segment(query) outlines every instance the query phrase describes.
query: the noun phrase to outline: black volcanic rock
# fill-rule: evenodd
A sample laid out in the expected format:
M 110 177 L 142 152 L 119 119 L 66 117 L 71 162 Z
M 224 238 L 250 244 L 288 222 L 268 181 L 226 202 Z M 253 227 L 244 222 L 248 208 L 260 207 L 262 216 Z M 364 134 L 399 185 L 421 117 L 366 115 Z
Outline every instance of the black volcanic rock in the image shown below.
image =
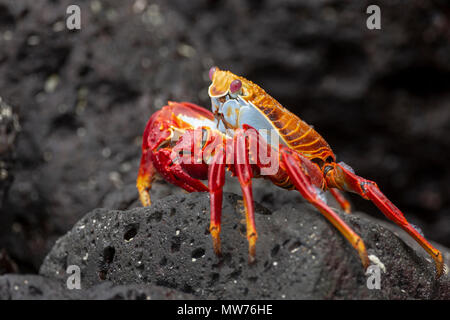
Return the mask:
M 135 284 L 114 286 L 112 283 L 108 282 L 103 283 L 85 290 L 82 288 L 79 290 L 75 289 L 69 290 L 60 282 L 37 275 L 19 275 L 9 274 L 0 277 L 0 300 L 23 300 L 82 299 L 105 300 L 168 300 L 181 299 L 185 300 L 194 298 L 192 296 L 169 288 L 165 288 L 152 285 L 143 285 Z
M 13 179 L 13 172 L 15 160 L 15 144 L 16 138 L 20 130 L 19 120 L 15 109 L 6 103 L 0 95 L 0 210 L 3 210 L 3 203 Z
M 10 105 L 0 96 L 0 204 L 1 224 L 4 226 L 12 226 L 14 222 L 14 218 L 4 206 L 10 187 L 14 180 L 14 174 L 17 169 L 16 154 L 16 142 L 20 129 L 19 119 L 16 108 Z M 11 242 L 7 244 L 12 246 L 5 245 L 1 240 L 2 236 L 0 236 L 0 275 L 9 272 L 17 272 L 18 268 L 16 263 L 9 255 L 9 248 L 15 245 Z M 9 232 L 0 227 L 0 234 L 4 234 L 4 238 L 9 238 L 5 235 Z
M 39 300 L 43 299 L 47 300 L 54 299 L 66 299 L 73 298 L 81 291 L 64 289 L 61 283 L 54 280 L 47 279 L 44 277 L 37 275 L 24 275 L 9 274 L 0 276 L 0 300 Z
M 183 195 L 173 195 L 157 201 L 149 208 L 136 208 L 126 211 L 97 209 L 87 214 L 64 236 L 58 240 L 41 267 L 40 275 L 65 283 L 67 265 L 78 265 L 81 269 L 81 284 L 87 290 L 110 280 L 114 285 L 149 284 L 170 288 L 193 295 L 197 298 L 240 299 L 345 299 L 362 298 L 367 299 L 450 298 L 448 274 L 435 281 L 434 264 L 418 254 L 390 231 L 369 218 L 339 213 L 365 241 L 369 254 L 377 257 L 385 267 L 386 272 L 381 274 L 381 290 L 368 290 L 367 280 L 356 252 L 332 225 L 309 205 L 287 206 L 272 213 L 260 205 L 256 205 L 256 221 L 259 238 L 257 244 L 257 261 L 249 266 L 247 259 L 248 248 L 245 233 L 245 220 L 241 198 L 233 194 L 225 193 L 222 222 L 222 238 L 223 257 L 219 258 L 214 255 L 209 231 L 209 197 L 205 192 Z

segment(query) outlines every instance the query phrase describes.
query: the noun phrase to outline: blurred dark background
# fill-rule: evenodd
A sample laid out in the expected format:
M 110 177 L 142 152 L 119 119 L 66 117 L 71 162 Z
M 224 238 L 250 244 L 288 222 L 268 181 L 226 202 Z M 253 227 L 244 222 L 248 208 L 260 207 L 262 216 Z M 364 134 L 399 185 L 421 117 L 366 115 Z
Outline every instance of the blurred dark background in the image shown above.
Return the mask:
M 0 140 L 0 272 L 36 272 L 44 257 L 59 236 L 68 231 L 76 221 L 93 208 L 115 204 L 117 198 L 128 204 L 136 200 L 137 194 L 134 185 L 140 154 L 141 135 L 150 114 L 170 100 L 195 102 L 209 108 L 207 71 L 213 64 L 240 74 L 260 85 L 286 107 L 314 126 L 328 141 L 340 160 L 350 164 L 360 175 L 377 182 L 388 197 L 403 210 L 410 221 L 420 226 L 429 239 L 450 246 L 450 3 L 446 0 L 373 1 L 263 0 L 259 1 L 221 0 L 184 0 L 32 1 L 0 0 L 0 94 L 1 98 Z M 65 24 L 67 6 L 72 4 L 81 6 L 81 31 L 68 31 Z M 381 7 L 381 30 L 368 30 L 366 9 L 372 3 Z M 381 213 L 370 203 L 351 195 L 355 208 L 381 218 Z M 265 201 L 278 201 L 276 196 Z M 165 186 L 167 195 L 173 190 Z

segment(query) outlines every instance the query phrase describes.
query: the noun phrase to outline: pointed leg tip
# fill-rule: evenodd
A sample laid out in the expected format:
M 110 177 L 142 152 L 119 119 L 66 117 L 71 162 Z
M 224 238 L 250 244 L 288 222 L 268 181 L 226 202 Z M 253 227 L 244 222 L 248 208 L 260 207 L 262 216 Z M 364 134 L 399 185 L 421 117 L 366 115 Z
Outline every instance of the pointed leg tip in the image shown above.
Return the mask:
M 370 264 L 370 259 L 369 261 L 368 257 L 365 257 L 361 256 L 362 265 L 363 265 L 365 271 L 367 271 L 368 268 Z
M 437 253 L 435 260 L 436 268 L 436 279 L 439 279 L 443 274 L 447 274 L 448 272 L 448 266 L 444 263 L 443 258 L 441 252 L 438 251 L 438 255 Z
M 150 197 L 148 193 L 141 193 L 140 196 L 140 201 L 143 207 L 147 207 L 151 206 L 151 201 Z
M 249 264 L 253 264 L 256 260 L 256 245 L 257 235 L 256 233 L 252 233 L 249 237 L 248 235 L 249 248 L 248 261 Z
M 439 270 L 437 267 L 436 270 L 435 279 L 438 280 L 442 277 L 445 272 L 444 270 Z
M 253 248 L 249 248 L 248 260 L 248 264 L 251 265 L 255 263 L 256 261 L 256 251 L 254 247 Z
M 368 256 L 367 250 L 366 250 L 364 242 L 363 243 L 362 239 L 359 239 L 356 244 L 356 248 L 359 254 L 364 270 L 366 271 L 370 264 L 370 260 Z
M 215 249 L 217 248 L 214 249 L 215 254 L 218 258 L 222 258 L 223 256 L 222 252 L 220 248 Z
M 210 231 L 213 241 L 213 249 L 217 257 L 222 257 L 221 245 L 220 236 L 220 228 L 217 226 L 215 225 L 210 227 Z
M 220 258 L 223 256 L 222 253 L 221 247 L 220 240 L 218 241 L 214 241 L 213 244 L 213 249 L 216 256 Z

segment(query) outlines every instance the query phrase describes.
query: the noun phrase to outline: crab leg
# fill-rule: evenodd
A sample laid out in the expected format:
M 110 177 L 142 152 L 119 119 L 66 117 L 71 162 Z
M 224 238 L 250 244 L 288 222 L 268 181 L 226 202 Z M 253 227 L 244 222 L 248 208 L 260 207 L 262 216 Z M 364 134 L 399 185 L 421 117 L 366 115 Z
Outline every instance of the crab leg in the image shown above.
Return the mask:
M 432 246 L 405 218 L 403 214 L 380 190 L 375 182 L 370 181 L 358 176 L 340 164 L 335 164 L 334 169 L 329 171 L 326 178 L 330 186 L 338 187 L 351 192 L 357 193 L 367 200 L 371 200 L 383 213 L 388 218 L 399 226 L 414 238 L 428 253 L 435 261 L 437 273 L 438 277 L 442 275 L 444 268 L 443 258 L 441 252 Z
M 255 259 L 255 247 L 257 238 L 257 234 L 255 225 L 254 204 L 252 190 L 252 169 L 249 162 L 248 143 L 243 130 L 238 129 L 235 133 L 234 140 L 233 139 L 236 160 L 235 163 L 235 172 L 238 178 L 241 188 L 244 200 L 245 213 L 246 217 L 246 223 L 247 237 L 249 244 L 249 262 L 253 262 Z
M 220 232 L 221 228 L 221 216 L 222 210 L 223 188 L 225 181 L 225 155 L 222 148 L 217 148 L 208 171 L 208 184 L 210 195 L 211 220 L 210 223 L 210 232 L 213 239 L 213 247 L 216 255 L 221 256 Z
M 139 197 L 141 202 L 143 206 L 151 206 L 151 200 L 149 192 L 151 188 L 154 177 L 156 172 L 152 162 L 150 153 L 146 149 L 142 155 L 138 175 L 136 185 L 139 193 Z
M 329 190 L 332 195 L 336 200 L 344 211 L 344 212 L 348 214 L 351 213 L 351 205 L 350 203 L 339 190 L 334 188 L 330 188 Z
M 337 228 L 358 252 L 364 268 L 369 267 L 369 261 L 366 249 L 363 241 L 329 206 L 321 200 L 315 187 L 310 182 L 310 178 L 302 171 L 302 161 L 309 161 L 306 159 L 300 159 L 300 157 L 293 155 L 290 151 L 282 150 L 282 160 L 286 168 L 290 179 L 302 196 L 312 204 Z

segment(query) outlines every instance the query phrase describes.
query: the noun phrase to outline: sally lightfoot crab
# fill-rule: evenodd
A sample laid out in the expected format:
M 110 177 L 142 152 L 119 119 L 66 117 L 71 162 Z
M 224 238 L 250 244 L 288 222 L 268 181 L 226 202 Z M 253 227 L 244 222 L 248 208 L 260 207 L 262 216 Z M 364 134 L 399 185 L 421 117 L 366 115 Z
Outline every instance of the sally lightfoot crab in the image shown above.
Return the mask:
M 357 176 L 351 167 L 342 162 L 337 163 L 335 155 L 326 141 L 310 126 L 285 108 L 260 87 L 244 78 L 214 67 L 209 73 L 212 82 L 208 90 L 212 103 L 212 112 L 188 102 L 171 102 L 151 116 L 144 131 L 142 147 L 142 156 L 137 181 L 137 186 L 142 204 L 148 207 L 151 203 L 149 194 L 155 174 L 159 173 L 165 180 L 190 192 L 209 192 L 211 211 L 210 232 L 213 239 L 213 247 L 217 255 L 221 254 L 220 236 L 222 201 L 222 191 L 225 181 L 225 169 L 238 178 L 243 193 L 249 249 L 249 260 L 254 261 L 257 236 L 255 223 L 252 187 L 252 178 L 265 178 L 282 188 L 296 190 L 325 216 L 343 235 L 357 251 L 364 267 L 368 268 L 369 260 L 364 242 L 326 203 L 322 193 L 329 191 L 334 196 L 345 212 L 350 213 L 350 204 L 339 191 L 353 192 L 374 203 L 385 216 L 397 224 L 418 242 L 435 261 L 437 276 L 443 275 L 444 266 L 442 254 L 427 241 L 406 219 L 401 211 L 381 192 L 376 183 Z M 207 186 L 200 180 L 209 180 Z

